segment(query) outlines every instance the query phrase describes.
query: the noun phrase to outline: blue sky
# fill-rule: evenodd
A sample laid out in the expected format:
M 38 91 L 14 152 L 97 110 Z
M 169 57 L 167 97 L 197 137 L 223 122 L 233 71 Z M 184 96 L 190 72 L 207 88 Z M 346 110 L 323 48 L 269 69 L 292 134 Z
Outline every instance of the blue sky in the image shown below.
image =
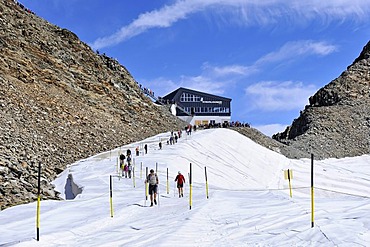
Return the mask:
M 357 57 L 370 36 L 370 0 L 317 0 L 313 1 L 289 0 L 149 0 L 134 1 L 130 0 L 23 0 L 22 3 L 44 19 L 63 28 L 67 28 L 77 34 L 82 41 L 116 59 L 129 70 L 133 77 L 145 87 L 152 89 L 156 95 L 163 96 L 180 87 L 184 87 L 226 97 L 232 98 L 232 120 L 246 122 L 268 135 L 281 131 L 295 119 L 308 103 L 308 98 L 319 89 L 340 75 Z

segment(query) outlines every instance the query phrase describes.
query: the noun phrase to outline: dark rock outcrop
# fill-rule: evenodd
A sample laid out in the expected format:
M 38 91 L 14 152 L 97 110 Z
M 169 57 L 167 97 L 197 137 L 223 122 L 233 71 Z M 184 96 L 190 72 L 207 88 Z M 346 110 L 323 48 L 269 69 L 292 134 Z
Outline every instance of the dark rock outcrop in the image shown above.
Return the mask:
M 315 153 L 316 157 L 321 159 L 333 157 L 342 158 L 340 157 L 357 156 L 370 153 L 370 41 L 363 49 L 359 57 L 337 78 L 322 88 L 314 95 L 309 100 L 309 104 L 284 132 L 275 134 L 273 138 L 285 144 L 303 151 Z

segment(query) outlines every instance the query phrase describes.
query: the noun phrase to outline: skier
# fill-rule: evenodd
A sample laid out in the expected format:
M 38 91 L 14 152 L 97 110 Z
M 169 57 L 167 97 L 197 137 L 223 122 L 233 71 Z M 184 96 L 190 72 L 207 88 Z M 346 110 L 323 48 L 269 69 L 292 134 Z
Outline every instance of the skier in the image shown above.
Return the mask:
M 139 147 L 136 147 L 136 156 L 139 156 Z
M 179 170 L 178 174 L 175 179 L 175 183 L 177 180 L 177 186 L 179 195 L 179 199 L 181 197 L 183 197 L 183 186 L 185 182 L 185 178 L 184 177 Z
M 147 145 L 146 143 L 144 147 L 145 150 L 145 154 L 147 154 Z
M 159 181 L 158 176 L 155 174 L 153 168 L 152 170 L 151 168 L 150 173 L 147 177 L 145 182 L 148 183 L 149 183 L 149 191 L 151 203 L 151 207 L 153 206 L 153 202 L 154 200 L 154 204 L 157 205 L 156 197 L 157 195 L 157 189 Z
M 159 142 L 159 148 L 161 151 L 162 147 L 162 142 Z

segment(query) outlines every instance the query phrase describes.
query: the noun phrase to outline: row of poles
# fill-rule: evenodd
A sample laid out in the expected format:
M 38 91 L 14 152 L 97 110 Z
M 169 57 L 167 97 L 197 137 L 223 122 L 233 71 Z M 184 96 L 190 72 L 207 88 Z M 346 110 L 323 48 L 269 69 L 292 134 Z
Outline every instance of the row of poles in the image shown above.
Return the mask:
M 36 222 L 36 240 L 39 241 L 40 237 L 40 215 L 41 193 L 41 161 L 38 166 L 38 188 L 37 199 Z M 315 155 L 311 154 L 311 227 L 314 227 L 314 156 Z M 190 162 L 189 185 L 189 209 L 192 210 L 192 165 Z M 112 175 L 110 175 L 110 205 L 111 217 L 113 217 L 113 190 Z M 205 166 L 206 195 L 206 198 L 209 199 L 208 187 L 207 170 Z M 168 167 L 167 170 L 167 194 L 169 194 L 169 186 Z M 147 201 L 148 193 L 148 185 L 145 186 L 146 199 Z M 148 167 L 146 167 L 146 178 L 148 174 Z M 135 176 L 133 171 L 133 180 Z M 157 171 L 157 163 L 156 165 L 156 173 Z
M 192 186 L 193 181 L 192 180 L 192 163 L 190 163 L 189 182 L 189 210 L 193 209 L 192 208 L 193 187 Z M 110 175 L 110 194 L 109 192 L 110 198 L 110 214 L 112 218 L 114 213 L 113 208 L 113 177 L 114 176 Z M 205 174 L 206 195 L 207 200 L 208 198 L 209 200 L 208 181 L 207 172 L 207 168 L 205 167 L 204 166 Z M 167 167 L 166 180 L 166 191 L 168 195 L 169 193 L 169 170 Z M 149 190 L 149 184 L 145 182 L 145 201 L 148 200 Z M 148 172 L 148 167 L 146 167 L 146 175 L 145 179 L 147 179 L 149 173 Z M 156 162 L 156 175 L 158 171 L 158 165 Z M 135 174 L 133 171 L 133 179 L 135 178 Z M 141 164 L 141 172 L 142 170 L 142 162 Z M 134 182 L 134 186 L 135 188 L 135 184 Z M 158 194 L 158 198 L 159 200 L 159 196 Z

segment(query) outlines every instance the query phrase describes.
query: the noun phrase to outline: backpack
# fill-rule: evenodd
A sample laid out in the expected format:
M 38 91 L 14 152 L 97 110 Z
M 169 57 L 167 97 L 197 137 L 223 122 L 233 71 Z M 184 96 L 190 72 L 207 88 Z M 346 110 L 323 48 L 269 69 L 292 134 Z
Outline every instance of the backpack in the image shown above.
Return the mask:
M 156 185 L 157 183 L 157 181 L 158 179 L 156 174 L 152 175 L 153 174 L 149 174 L 147 178 L 148 183 L 151 185 Z

